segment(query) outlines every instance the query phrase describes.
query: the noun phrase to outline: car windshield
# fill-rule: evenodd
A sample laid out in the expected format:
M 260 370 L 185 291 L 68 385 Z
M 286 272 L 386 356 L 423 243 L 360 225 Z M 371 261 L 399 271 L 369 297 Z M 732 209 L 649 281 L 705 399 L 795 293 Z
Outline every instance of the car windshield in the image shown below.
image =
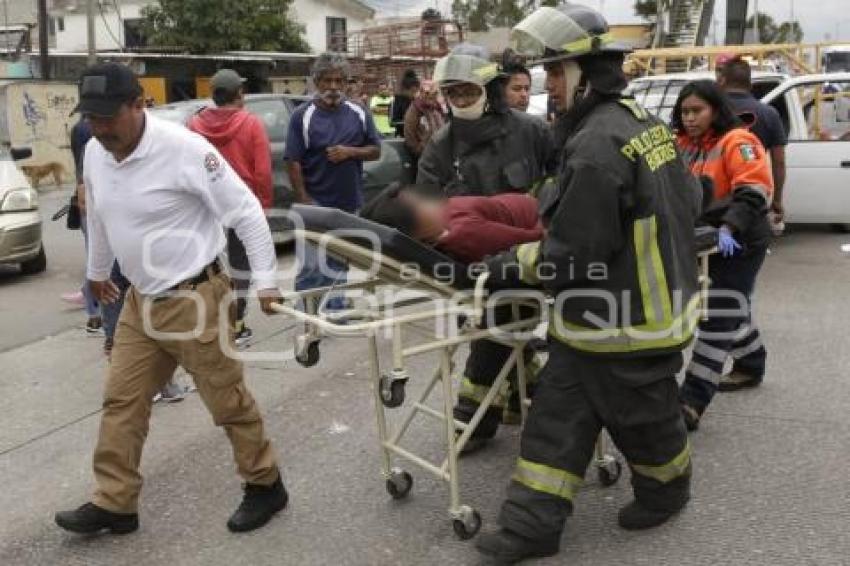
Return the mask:
M 676 80 L 665 80 L 661 81 L 638 81 L 631 83 L 626 90 L 626 94 L 633 96 L 639 104 L 664 121 L 669 123 L 676 100 L 686 81 Z
M 179 106 L 167 106 L 155 107 L 149 110 L 154 115 L 159 118 L 175 123 L 182 124 L 186 124 L 189 117 L 193 112 L 193 107 L 186 105 L 181 105 Z
M 246 109 L 261 119 L 267 131 L 268 136 L 271 142 L 285 142 L 290 116 L 289 106 L 282 99 L 278 99 L 268 98 L 270 99 L 246 100 Z

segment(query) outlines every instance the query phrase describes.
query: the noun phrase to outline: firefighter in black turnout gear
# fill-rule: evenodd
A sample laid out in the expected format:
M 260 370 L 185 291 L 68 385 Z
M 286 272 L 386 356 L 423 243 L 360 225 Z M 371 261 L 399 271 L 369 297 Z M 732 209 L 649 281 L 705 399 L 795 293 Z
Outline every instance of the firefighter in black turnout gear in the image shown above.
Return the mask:
M 504 564 L 558 552 L 561 533 L 603 427 L 629 462 L 635 499 L 618 513 L 620 527 L 641 530 L 661 524 L 681 509 L 689 499 L 691 449 L 679 410 L 676 376 L 683 363 L 682 351 L 691 340 L 698 318 L 697 272 L 694 231 L 701 189 L 680 160 L 671 130 L 621 93 L 627 82 L 621 70 L 625 49 L 613 43 L 603 16 L 589 8 L 573 4 L 539 8 L 515 27 L 511 36 L 517 50 L 537 57 L 547 70 L 547 88 L 560 113 L 553 128 L 561 156 L 556 198 L 541 211 L 548 232 L 541 243 L 525 244 L 489 262 L 491 290 L 521 286 L 540 286 L 555 297 L 549 332 L 549 357 L 540 379 L 522 436 L 520 453 L 499 518 L 500 530 L 479 536 L 478 550 Z
M 417 183 L 442 187 L 448 196 L 494 195 L 509 192 L 527 192 L 542 184 L 553 168 L 552 141 L 545 123 L 537 118 L 509 108 L 504 97 L 504 77 L 485 48 L 472 44 L 460 44 L 437 62 L 433 76 L 452 110 L 452 119 L 434 135 L 422 154 L 418 167 Z M 469 423 L 513 350 L 499 342 L 483 339 L 472 342 L 462 378 L 454 417 L 461 421 Z M 464 447 L 464 453 L 475 451 L 496 435 L 499 424 L 504 420 L 518 422 L 520 410 L 516 388 L 499 393 Z M 523 356 L 530 382 L 534 382 L 539 366 L 533 352 L 529 348 Z M 501 325 L 513 319 L 510 306 L 493 311 L 492 322 Z M 511 369 L 507 382 L 515 384 L 516 371 Z M 521 316 L 529 315 L 524 308 Z

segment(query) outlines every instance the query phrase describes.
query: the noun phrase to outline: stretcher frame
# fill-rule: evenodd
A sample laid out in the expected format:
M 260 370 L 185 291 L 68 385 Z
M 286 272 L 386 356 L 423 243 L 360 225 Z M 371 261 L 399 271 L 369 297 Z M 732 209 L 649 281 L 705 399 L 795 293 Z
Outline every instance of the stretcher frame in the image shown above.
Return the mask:
M 319 361 L 318 342 L 324 336 L 367 338 L 370 380 L 373 385 L 379 443 L 381 448 L 381 470 L 388 491 L 394 499 L 406 498 L 413 485 L 412 476 L 402 468 L 393 466 L 393 459 L 406 460 L 449 484 L 449 512 L 456 535 L 463 540 L 473 537 L 481 527 L 481 515 L 472 507 L 461 502 L 458 459 L 474 431 L 506 384 L 511 371 L 515 369 L 520 402 L 521 422 L 525 422 L 530 401 L 527 395 L 527 379 L 523 353 L 528 339 L 521 334 L 531 334 L 541 321 L 540 314 L 520 317 L 520 307 L 530 305 L 527 298 L 507 299 L 513 311 L 512 322 L 479 329 L 486 305 L 486 273 L 478 275 L 471 293 L 458 295 L 459 290 L 430 276 L 421 274 L 413 280 L 401 276 L 403 266 L 401 262 L 340 237 L 304 229 L 296 229 L 296 240 L 322 247 L 329 253 L 350 264 L 367 270 L 377 268 L 377 272 L 365 280 L 286 294 L 285 302 L 272 305 L 276 311 L 294 318 L 304 325 L 304 332 L 296 337 L 296 359 L 307 368 Z M 453 378 L 453 356 L 460 345 L 481 339 L 491 340 L 512 348 L 512 352 L 468 423 L 455 420 L 453 413 L 456 393 Z M 320 307 L 326 294 L 357 290 L 376 296 L 377 288 L 388 285 L 424 291 L 433 295 L 420 301 L 383 305 L 368 310 L 352 308 L 332 313 L 322 313 Z M 431 417 L 443 423 L 446 454 L 442 462 L 437 465 L 400 444 L 418 415 Z M 439 363 L 423 390 L 411 403 L 396 430 L 390 431 L 386 410 L 402 406 L 405 396 L 405 385 L 409 378 L 405 363 L 409 358 L 439 351 Z M 601 434 L 596 445 L 593 462 L 602 486 L 613 485 L 619 478 L 622 467 L 619 461 L 608 453 L 605 436 Z M 444 328 L 459 328 L 458 332 L 450 336 L 427 335 L 424 342 L 404 346 L 404 336 L 417 323 L 435 321 L 443 318 Z M 382 375 L 377 336 L 388 331 L 392 349 L 392 370 Z M 708 288 L 708 256 L 714 250 L 700 253 L 700 281 L 704 291 Z M 394 308 L 436 303 L 440 299 L 451 300 L 436 307 L 396 314 Z M 439 384 L 442 392 L 441 411 L 426 403 Z M 386 316 L 386 305 L 393 314 Z

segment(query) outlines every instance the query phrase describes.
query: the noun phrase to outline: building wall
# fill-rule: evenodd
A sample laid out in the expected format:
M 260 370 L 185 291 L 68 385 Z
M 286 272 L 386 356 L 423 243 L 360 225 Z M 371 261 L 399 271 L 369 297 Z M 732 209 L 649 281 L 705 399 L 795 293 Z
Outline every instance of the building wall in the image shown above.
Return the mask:
M 353 15 L 352 11 L 343 9 L 338 5 L 343 3 L 330 0 L 294 0 L 290 9 L 290 15 L 299 23 L 305 27 L 305 38 L 313 53 L 320 53 L 327 50 L 327 36 L 326 17 L 339 17 L 346 18 L 347 34 L 361 29 L 371 22 L 369 18 Z
M 0 140 L 11 143 L 12 147 L 31 147 L 33 156 L 20 164 L 42 165 L 52 162 L 62 163 L 64 170 L 64 179 L 67 183 L 73 180 L 74 170 L 73 160 L 70 150 L 70 130 L 79 117 L 70 115 L 78 100 L 77 84 L 69 83 L 18 82 L 2 86 L 3 115 L 0 119 Z M 52 179 L 42 182 L 51 183 Z
M 347 33 L 360 30 L 371 21 L 363 9 L 356 6 L 348 7 L 346 0 L 294 0 L 289 12 L 305 29 L 305 39 L 314 53 L 326 51 L 327 39 L 326 17 L 346 17 Z M 86 15 L 84 11 L 64 12 L 54 10 L 51 15 L 64 18 L 64 31 L 56 31 L 56 49 L 60 51 L 83 51 L 87 49 Z M 97 10 L 95 19 L 97 50 L 113 50 L 123 48 L 124 38 L 123 25 L 114 9 L 104 9 L 104 18 Z M 141 8 L 151 2 L 142 0 L 138 2 L 121 2 L 121 15 L 123 19 L 134 19 L 139 17 Z
M 98 10 L 95 11 L 95 37 L 97 50 L 118 50 L 124 48 L 124 29 L 123 20 L 139 18 L 141 9 L 148 2 L 122 3 L 120 15 L 113 9 L 104 8 L 103 18 Z M 53 11 L 53 18 L 64 17 L 64 31 L 56 30 L 56 50 L 61 51 L 87 51 L 87 19 L 85 11 L 76 12 L 59 12 Z

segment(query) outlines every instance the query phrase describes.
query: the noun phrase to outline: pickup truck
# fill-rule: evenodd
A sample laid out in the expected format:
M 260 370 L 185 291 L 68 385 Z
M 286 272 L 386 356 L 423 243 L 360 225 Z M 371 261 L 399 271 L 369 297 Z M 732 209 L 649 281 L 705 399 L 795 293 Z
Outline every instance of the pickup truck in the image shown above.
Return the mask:
M 289 121 L 295 106 L 290 96 L 271 94 L 251 94 L 245 96 L 245 109 L 259 117 L 265 126 L 271 144 L 274 196 L 274 209 L 285 210 L 293 203 L 294 195 L 283 158 Z M 366 202 L 392 182 L 397 181 L 408 183 L 413 181 L 416 173 L 413 167 L 413 160 L 401 138 L 387 138 L 382 141 L 380 159 L 365 163 L 363 173 L 364 198 Z M 152 114 L 161 118 L 186 125 L 191 117 L 202 109 L 213 104 L 210 99 L 194 99 L 155 107 L 150 110 Z M 283 243 L 291 238 L 285 223 L 270 221 L 273 237 L 276 243 Z
M 786 154 L 787 175 L 783 199 L 786 213 L 786 223 L 805 223 L 830 225 L 841 231 L 850 231 L 850 72 L 804 75 L 789 77 L 780 73 L 753 72 L 753 93 L 778 111 L 789 139 Z M 631 82 L 627 92 L 646 108 L 667 121 L 679 92 L 687 82 L 699 79 L 714 79 L 713 73 L 708 71 L 642 77 Z

